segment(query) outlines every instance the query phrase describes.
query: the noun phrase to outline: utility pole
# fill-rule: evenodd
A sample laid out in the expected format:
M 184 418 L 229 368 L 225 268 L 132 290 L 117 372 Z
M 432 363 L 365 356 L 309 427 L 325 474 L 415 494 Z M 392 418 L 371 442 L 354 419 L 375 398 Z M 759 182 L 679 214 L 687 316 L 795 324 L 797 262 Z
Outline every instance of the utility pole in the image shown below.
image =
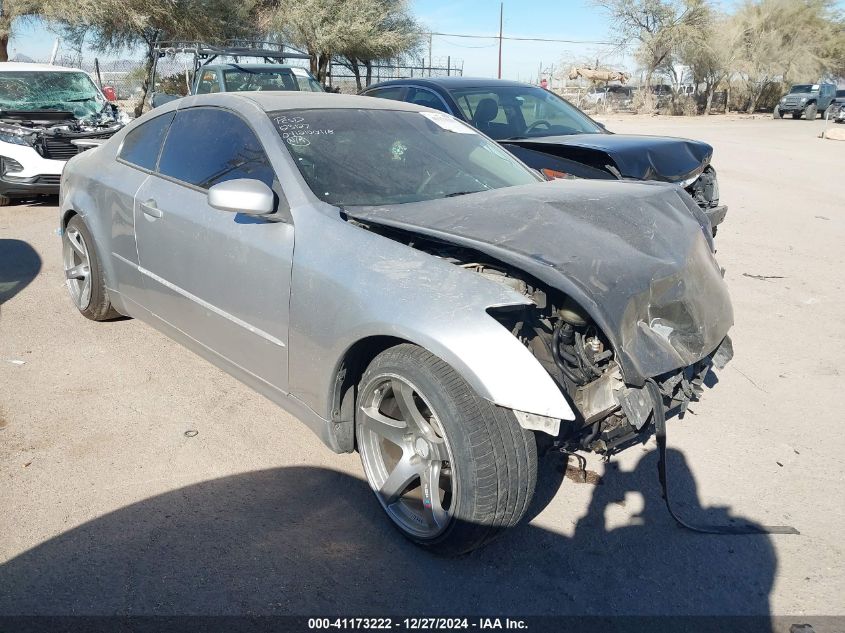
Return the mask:
M 429 73 L 429 77 L 431 77 L 432 69 L 432 46 L 433 34 L 429 32 L 428 51 L 428 59 Z
M 500 2 L 500 21 L 498 54 L 498 79 L 502 79 L 502 49 L 503 27 L 503 2 Z

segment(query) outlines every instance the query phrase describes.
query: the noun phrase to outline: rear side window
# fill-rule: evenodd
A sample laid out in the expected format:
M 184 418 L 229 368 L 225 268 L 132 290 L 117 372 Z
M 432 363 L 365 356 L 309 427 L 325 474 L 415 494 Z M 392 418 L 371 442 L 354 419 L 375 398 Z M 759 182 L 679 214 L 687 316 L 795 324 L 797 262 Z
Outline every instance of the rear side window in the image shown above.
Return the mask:
M 426 89 L 413 87 L 408 89 L 408 93 L 404 100 L 410 103 L 442 111 L 451 114 L 442 100 L 438 95 L 431 91 Z
M 402 101 L 406 89 L 402 86 L 393 86 L 373 90 L 366 93 L 366 96 L 393 100 Z
M 154 118 L 140 125 L 129 132 L 124 140 L 119 157 L 124 160 L 139 167 L 150 170 L 154 170 L 167 131 L 176 113 L 172 112 Z
M 178 113 L 167 137 L 159 164 L 159 173 L 206 190 L 217 183 L 240 178 L 247 178 L 259 180 L 272 187 L 275 175 L 261 144 L 252 130 L 239 116 L 218 108 L 192 108 Z

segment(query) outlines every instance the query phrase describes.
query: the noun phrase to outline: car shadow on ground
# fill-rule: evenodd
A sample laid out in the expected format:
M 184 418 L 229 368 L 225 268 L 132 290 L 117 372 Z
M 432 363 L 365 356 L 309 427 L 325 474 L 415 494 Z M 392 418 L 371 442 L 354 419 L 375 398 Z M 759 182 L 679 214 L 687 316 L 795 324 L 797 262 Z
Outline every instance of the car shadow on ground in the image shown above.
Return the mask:
M 26 242 L 21 240 L 0 238 L 0 305 L 11 299 L 33 281 L 40 271 L 42 266 L 42 260 L 35 250 Z
M 594 489 L 589 509 L 583 517 L 572 514 L 573 536 L 530 524 L 518 527 L 479 551 L 454 559 L 438 558 L 406 542 L 384 517 L 365 481 L 346 474 L 316 467 L 286 467 L 246 473 L 192 485 L 130 505 L 72 529 L 17 556 L 0 567 L 0 615 L 133 614 L 226 614 L 395 615 L 738 614 L 768 616 L 776 559 L 769 536 L 703 536 L 679 529 L 665 513 L 656 480 L 656 455 L 649 452 L 632 472 L 610 471 Z M 700 508 L 694 482 L 681 452 L 670 452 L 673 494 L 687 518 L 713 522 L 729 520 L 727 508 Z M 552 456 L 542 460 L 538 507 L 568 490 Z M 615 529 L 607 529 L 604 515 L 633 506 L 631 492 L 642 495 L 640 516 Z

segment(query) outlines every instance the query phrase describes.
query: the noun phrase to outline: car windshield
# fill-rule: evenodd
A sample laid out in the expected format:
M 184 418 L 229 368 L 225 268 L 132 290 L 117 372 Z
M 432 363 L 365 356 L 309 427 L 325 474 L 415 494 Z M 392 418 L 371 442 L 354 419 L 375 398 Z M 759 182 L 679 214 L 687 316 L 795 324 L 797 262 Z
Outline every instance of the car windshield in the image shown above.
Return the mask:
M 521 163 L 509 153 L 465 124 L 445 113 L 400 111 L 375 109 L 311 109 L 273 112 L 269 115 L 307 184 L 318 198 L 336 206 L 381 205 L 414 202 L 469 194 L 487 190 L 532 183 L 542 180 L 538 174 Z
M 39 71 L 0 71 L 0 109 L 5 110 L 33 111 L 42 110 L 58 110 L 71 112 L 76 118 L 85 118 L 99 113 L 107 102 L 85 72 Z
M 810 84 L 805 85 L 794 85 L 790 90 L 790 94 L 804 93 L 808 93 L 813 91 L 813 85 L 808 85 Z M 818 86 L 815 86 L 816 90 L 818 89 Z
M 323 92 L 322 86 L 305 70 L 298 68 L 260 68 L 239 67 L 223 71 L 227 91 L 300 91 Z
M 576 108 L 550 91 L 538 87 L 526 86 L 491 86 L 484 87 L 451 89 L 450 93 L 466 119 L 483 132 L 495 140 L 500 140 L 586 133 L 591 134 L 604 133 L 601 128 Z

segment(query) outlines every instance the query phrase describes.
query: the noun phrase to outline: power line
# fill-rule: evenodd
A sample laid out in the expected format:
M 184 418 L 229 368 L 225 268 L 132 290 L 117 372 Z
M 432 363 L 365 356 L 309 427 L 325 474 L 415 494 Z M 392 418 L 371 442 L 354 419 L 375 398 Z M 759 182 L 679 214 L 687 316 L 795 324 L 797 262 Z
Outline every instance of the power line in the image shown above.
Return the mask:
M 607 41 L 577 40 L 546 38 L 519 37 L 513 36 L 503 36 L 500 38 L 505 40 L 524 41 L 549 42 L 557 43 L 584 44 L 613 45 L 616 43 Z M 496 40 L 500 39 L 498 35 L 485 36 L 481 35 L 460 34 L 437 32 L 422 33 L 427 36 L 436 36 L 479 39 L 491 39 Z

